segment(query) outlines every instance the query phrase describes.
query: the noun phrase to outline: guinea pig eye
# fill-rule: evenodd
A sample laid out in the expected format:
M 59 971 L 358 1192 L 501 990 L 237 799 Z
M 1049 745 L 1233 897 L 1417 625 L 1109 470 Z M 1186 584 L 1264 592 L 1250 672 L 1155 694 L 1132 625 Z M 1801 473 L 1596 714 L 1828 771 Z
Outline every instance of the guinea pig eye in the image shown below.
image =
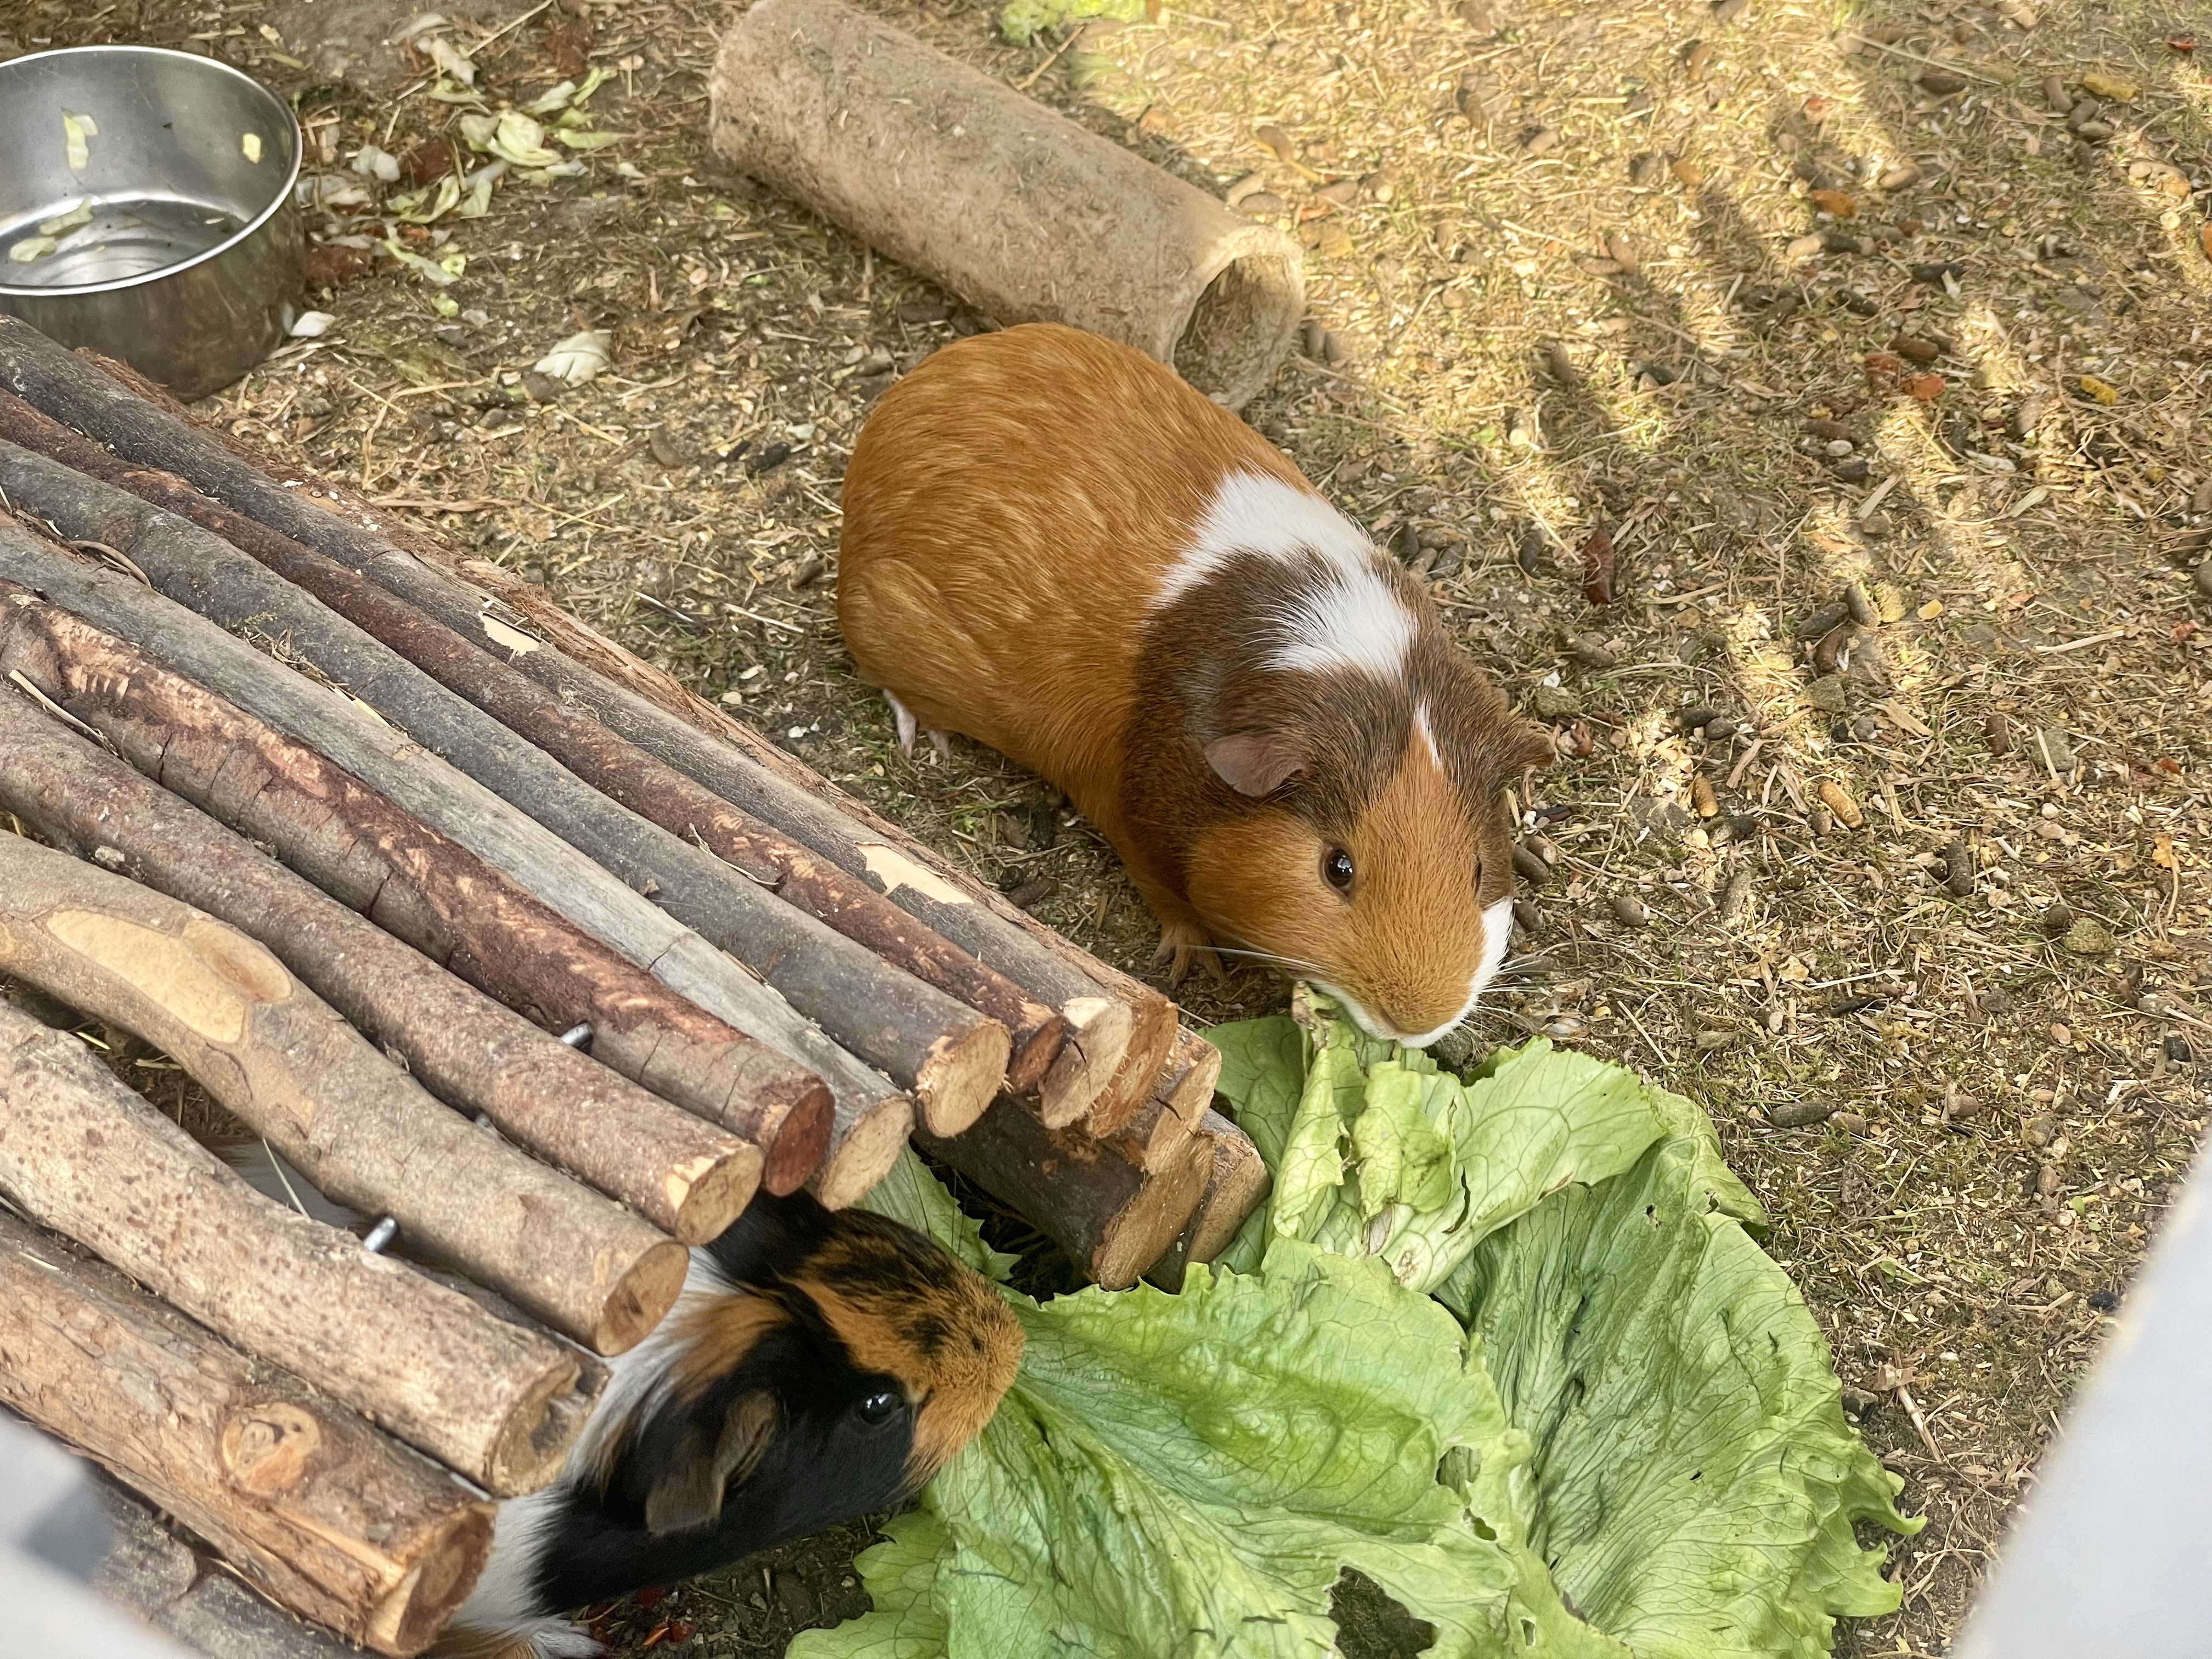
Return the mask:
M 1354 878 L 1354 865 L 1351 855 L 1342 848 L 1331 847 L 1325 849 L 1322 858 L 1321 872 L 1324 880 L 1332 887 L 1341 892 L 1349 892 Z
M 857 1407 L 859 1414 L 864 1421 L 871 1425 L 879 1425 L 888 1421 L 896 1413 L 902 1402 L 898 1394 L 887 1389 L 871 1392 L 860 1400 Z

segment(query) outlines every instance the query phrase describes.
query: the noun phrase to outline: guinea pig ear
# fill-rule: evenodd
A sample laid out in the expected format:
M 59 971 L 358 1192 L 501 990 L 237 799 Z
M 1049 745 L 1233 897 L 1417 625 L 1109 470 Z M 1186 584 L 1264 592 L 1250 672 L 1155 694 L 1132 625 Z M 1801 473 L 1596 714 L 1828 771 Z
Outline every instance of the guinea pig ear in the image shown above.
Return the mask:
M 1204 753 L 1214 772 L 1240 794 L 1255 798 L 1268 796 L 1290 778 L 1305 769 L 1305 760 L 1292 738 L 1284 734 L 1264 732 L 1246 732 L 1227 734 L 1206 744 Z
M 694 1425 L 678 1443 L 674 1458 L 649 1493 L 644 1510 L 647 1530 L 654 1537 L 711 1527 L 719 1518 L 727 1483 L 749 1474 L 766 1449 L 779 1418 L 774 1397 L 757 1390 L 741 1395 L 729 1406 L 719 1434 L 710 1449 L 702 1425 Z

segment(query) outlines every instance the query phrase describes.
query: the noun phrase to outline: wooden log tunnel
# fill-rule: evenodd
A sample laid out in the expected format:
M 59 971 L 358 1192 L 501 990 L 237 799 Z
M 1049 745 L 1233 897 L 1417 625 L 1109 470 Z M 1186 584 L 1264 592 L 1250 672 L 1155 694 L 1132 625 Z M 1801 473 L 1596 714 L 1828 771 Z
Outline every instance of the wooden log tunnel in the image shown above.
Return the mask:
M 1004 1078 L 1011 1040 L 1005 1026 L 885 962 L 863 946 L 767 892 L 745 873 L 617 803 L 305 591 L 211 533 L 34 453 L 0 441 L 0 490 L 74 539 L 100 542 L 128 557 L 159 592 L 226 628 L 252 623 L 284 639 L 289 652 L 601 866 L 750 969 L 837 1042 L 914 1093 L 927 1118 L 953 1133 L 975 1120 Z M 374 608 L 379 591 L 355 578 L 349 597 Z M 449 635 L 449 642 L 492 672 L 499 666 Z M 321 568 L 316 573 L 342 585 L 348 573 Z M 413 635 L 426 650 L 435 644 L 420 629 Z M 404 617 L 380 617 L 404 631 Z
M 268 1200 L 119 1080 L 78 1041 L 0 1004 L 0 1191 L 26 1215 L 68 1234 L 218 1334 L 297 1375 L 498 1495 L 532 1489 L 551 1477 L 581 1426 L 605 1373 L 538 1332 L 498 1318 L 399 1261 L 362 1251 L 352 1237 Z M 195 1015 L 223 1018 L 222 991 L 204 987 Z
M 377 823 L 375 833 L 341 837 L 339 863 L 357 883 L 379 836 L 395 836 L 403 873 L 423 846 L 420 827 L 440 833 L 419 878 L 445 887 L 456 910 L 499 896 L 477 878 L 479 859 L 538 903 L 531 911 L 507 903 L 504 914 L 556 948 L 547 972 L 557 977 L 575 966 L 544 926 L 544 909 L 566 920 L 576 937 L 595 939 L 714 1018 L 722 1030 L 763 1038 L 756 1048 L 716 1047 L 737 1081 L 818 1078 L 834 1095 L 829 1148 L 810 1184 L 833 1207 L 852 1201 L 882 1176 L 907 1137 L 911 1108 L 890 1081 L 839 1048 L 740 966 L 523 812 L 453 769 L 365 709 L 278 667 L 250 645 L 119 573 L 94 568 L 0 520 L 0 578 L 22 585 L 0 608 L 0 625 L 41 617 L 64 633 L 72 626 L 130 635 L 134 657 L 170 668 L 177 707 L 215 693 L 216 724 L 242 710 L 284 735 L 274 747 L 268 734 L 234 756 L 220 742 L 198 750 L 206 798 L 191 794 L 193 768 L 170 766 L 158 734 L 141 750 L 144 765 L 162 764 L 162 780 L 220 817 L 228 799 L 251 808 L 261 770 L 294 776 L 309 799 L 342 799 L 355 824 Z M 71 692 L 94 712 L 114 690 L 99 672 L 79 672 Z M 665 1039 L 641 1002 L 621 1022 L 649 1048 Z M 764 1144 L 772 1171 L 778 1159 L 766 1136 L 726 1120 L 724 1125 Z M 464 868 L 440 861 L 451 842 L 474 856 Z M 402 811 L 380 815 L 355 780 Z M 769 1094 L 772 1106 L 804 1107 L 778 1087 Z M 27 589 L 43 591 L 74 616 L 64 617 Z M 501 950 L 495 929 L 474 939 Z M 262 839 L 263 830 L 244 822 L 235 827 Z M 89 724 L 98 718 L 57 699 Z M 311 809 L 308 825 L 327 815 Z
M 411 1237 L 598 1352 L 619 1353 L 642 1339 L 674 1303 L 688 1266 L 685 1249 L 648 1224 L 526 1156 L 431 1098 L 252 939 L 196 910 L 69 855 L 10 835 L 0 837 L 0 969 L 155 1044 L 175 1058 L 213 1097 L 332 1198 L 365 1213 L 392 1216 Z
M 149 387 L 134 395 L 128 370 L 101 369 L 0 320 L 0 380 L 36 407 L 0 399 L 0 434 L 221 534 L 362 619 L 374 617 L 374 601 L 312 566 L 313 553 L 364 574 L 412 609 L 383 613 L 422 635 L 425 617 L 445 629 L 436 649 L 452 653 L 454 635 L 550 695 L 539 703 L 458 653 L 451 660 L 475 677 L 468 700 L 489 706 L 504 698 L 517 724 L 544 743 L 557 724 L 578 746 L 566 757 L 603 788 L 621 795 L 625 769 L 704 813 L 720 807 L 781 865 L 758 872 L 771 881 L 806 858 L 884 898 L 1025 998 L 1008 1029 L 1019 1036 L 1031 1009 L 1058 1016 L 1066 1035 L 1026 1109 L 1054 1127 L 1076 1127 L 1075 1139 L 1116 1142 L 1115 1160 L 1128 1168 L 1181 1166 L 1173 1143 L 1202 1138 L 1155 1098 L 1178 1036 L 1168 999 L 1093 959 L 727 716 L 557 609 L 504 571 L 471 563 L 349 492 L 252 454 L 222 434 L 200 430 Z M 76 576 L 114 610 L 112 625 L 145 626 L 112 577 Z M 996 1106 L 974 1134 L 988 1141 L 1002 1116 Z M 56 416 L 109 447 L 104 451 L 56 425 Z M 410 645 L 401 654 L 436 666 L 433 652 Z M 313 741 L 329 753 L 332 734 L 319 726 Z M 1096 1261 L 1097 1249 L 1077 1241 L 1074 1253 Z M 635 750 L 666 769 L 645 772 Z M 615 763 L 593 773 L 593 753 Z M 487 595 L 456 582 L 459 571 Z M 839 1087 L 841 1116 L 852 1091 Z
M 107 445 L 131 470 L 101 474 L 220 529 L 222 522 L 176 495 L 150 491 L 145 474 L 157 469 L 177 476 L 225 507 L 362 573 L 465 637 L 515 653 L 512 665 L 658 758 L 893 900 L 902 909 L 1063 1016 L 1071 1035 L 1039 1088 L 1045 1117 L 1055 1125 L 1080 1117 L 1102 1133 L 1142 1107 L 1173 1037 L 1174 1008 L 1164 996 L 1093 960 L 727 717 L 490 567 L 471 566 L 469 574 L 517 601 L 562 648 L 514 649 L 530 641 L 485 620 L 481 601 L 436 572 L 455 567 L 453 555 L 351 493 L 271 461 L 261 464 L 162 407 L 162 395 L 118 364 L 103 372 L 26 327 L 0 318 L 0 381 L 40 410 Z M 39 448 L 40 423 L 18 419 L 7 435 Z
M 847 1205 L 877 1182 L 908 1137 L 1024 1213 L 1100 1285 L 1170 1284 L 1224 1247 L 1266 1191 L 1266 1169 L 1236 1127 L 1206 1110 L 1220 1060 L 1160 994 L 1097 961 L 757 735 L 495 568 L 475 565 L 347 492 L 261 461 L 142 386 L 1 321 L 0 398 L 0 807 L 60 851 L 0 835 L 0 969 L 161 1047 L 333 1199 L 398 1224 L 468 1280 L 365 1254 L 349 1237 L 264 1200 L 64 1037 L 0 1007 L 0 1194 L 133 1273 L 167 1309 L 50 1237 L 0 1216 L 0 1396 L 169 1508 L 276 1600 L 383 1653 L 418 1651 L 465 1593 L 482 1562 L 488 1517 L 408 1447 L 505 1496 L 551 1477 L 606 1370 L 530 1323 L 533 1317 L 606 1354 L 635 1343 L 673 1301 L 691 1243 L 726 1226 L 757 1184 Z M 149 1388 L 181 1404 L 150 1429 L 131 1416 Z M 58 1352 L 91 1330 L 100 1361 Z M 587 1053 L 556 1040 L 584 1025 Z

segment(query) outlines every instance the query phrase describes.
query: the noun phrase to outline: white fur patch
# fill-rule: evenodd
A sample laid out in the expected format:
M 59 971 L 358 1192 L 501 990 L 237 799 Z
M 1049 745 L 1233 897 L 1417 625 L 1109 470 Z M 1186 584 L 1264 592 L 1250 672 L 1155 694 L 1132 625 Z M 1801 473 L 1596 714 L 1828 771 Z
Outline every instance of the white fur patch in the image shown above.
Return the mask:
M 544 1535 L 558 1521 L 564 1492 L 559 1485 L 499 1503 L 495 1510 L 494 1539 L 487 1563 L 472 1591 L 452 1621 L 457 1629 L 494 1632 L 517 1639 L 533 1636 L 538 1627 L 549 1621 L 536 1586 L 537 1569 L 543 1554 Z
M 1157 610 L 1210 577 L 1237 553 L 1249 553 L 1285 562 L 1310 552 L 1348 571 L 1365 568 L 1371 544 L 1358 528 L 1313 492 L 1274 477 L 1237 472 L 1222 480 L 1184 555 L 1166 574 L 1152 602 Z
M 1163 579 L 1152 603 L 1158 610 L 1213 575 L 1237 554 L 1250 554 L 1282 562 L 1318 557 L 1326 570 L 1318 585 L 1298 595 L 1273 623 L 1268 665 L 1281 670 L 1323 671 L 1350 666 L 1392 681 L 1399 677 L 1414 635 L 1414 622 L 1376 565 L 1377 555 L 1367 536 L 1316 494 L 1278 478 L 1237 472 L 1222 480 L 1187 550 Z
M 501 1502 L 495 1510 L 494 1540 L 483 1573 L 453 1622 L 459 1628 L 491 1631 L 530 1642 L 538 1659 L 586 1659 L 604 1650 L 577 1626 L 549 1616 L 560 1610 L 544 1607 L 536 1587 L 547 1534 L 558 1523 L 569 1485 L 580 1473 L 593 1468 L 623 1428 L 654 1406 L 671 1386 L 684 1315 L 708 1302 L 727 1297 L 736 1290 L 708 1250 L 691 1249 L 683 1292 L 669 1314 L 642 1342 L 607 1361 L 610 1381 L 567 1460 L 561 1480 L 549 1488 Z
M 1415 634 L 1415 621 L 1380 574 L 1370 566 L 1351 572 L 1330 568 L 1317 584 L 1297 594 L 1271 626 L 1273 639 L 1267 654 L 1267 665 L 1279 670 L 1319 672 L 1351 667 L 1389 684 L 1400 681 Z

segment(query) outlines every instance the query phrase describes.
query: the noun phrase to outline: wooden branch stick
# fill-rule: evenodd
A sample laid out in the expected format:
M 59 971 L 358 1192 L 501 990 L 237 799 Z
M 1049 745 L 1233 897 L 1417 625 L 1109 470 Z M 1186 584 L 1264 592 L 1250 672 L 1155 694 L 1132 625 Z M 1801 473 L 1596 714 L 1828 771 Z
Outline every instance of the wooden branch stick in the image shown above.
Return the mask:
M 1146 1105 L 1124 1127 L 1103 1139 L 1126 1159 L 1152 1171 L 1163 1166 L 1188 1140 L 1210 1106 L 1221 1067 L 1219 1050 L 1191 1032 L 1178 1026 L 1173 1051 Z
M 557 611 L 491 566 L 468 572 L 524 608 L 575 661 L 550 648 L 524 653 L 514 665 L 566 700 L 595 710 L 612 729 L 736 806 L 772 824 L 870 886 L 883 889 L 903 909 L 1067 1018 L 1072 1037 L 1039 1087 L 1046 1114 L 1058 1122 L 1090 1110 L 1095 1133 L 1117 1127 L 1142 1105 L 1173 1036 L 1174 1006 L 1158 993 L 1094 961 L 1041 923 L 1006 902 L 666 676 Z M 456 571 L 458 556 L 358 495 L 195 424 L 171 399 L 118 363 L 85 361 L 19 322 L 0 318 L 0 384 L 140 466 L 171 471 L 234 510 L 368 575 L 472 641 L 488 637 L 475 601 L 437 573 Z M 918 887 L 871 871 L 869 850 L 894 854 L 936 880 Z M 1118 1009 L 1097 1009 L 1102 994 Z
M 0 1188 L 22 1212 L 94 1249 L 143 1285 L 244 1349 L 281 1364 L 489 1489 L 506 1494 L 550 1478 L 587 1414 L 594 1390 L 580 1377 L 577 1354 L 533 1330 L 498 1319 L 397 1261 L 364 1252 L 352 1237 L 266 1200 L 98 1062 L 80 1042 L 0 1004 Z
M 819 1078 L 684 999 L 462 847 L 430 830 L 333 763 L 160 665 L 145 653 L 0 578 L 0 676 L 13 672 L 177 793 L 277 854 L 327 892 L 550 1032 L 589 1026 L 595 1058 L 763 1149 L 763 1180 L 777 1194 L 793 1191 L 815 1172 L 831 1130 L 831 1096 Z M 55 559 L 49 574 L 64 581 L 88 573 Z M 252 652 L 240 652 L 240 668 L 260 670 Z
M 495 566 L 470 562 L 466 578 L 486 587 L 557 647 L 528 653 L 515 665 L 566 699 L 586 699 L 608 726 L 714 793 L 787 833 L 1005 975 L 1063 1010 L 1074 1034 L 1041 1090 L 1049 1121 L 1080 1121 L 1095 1135 L 1109 1134 L 1143 1107 L 1174 1038 L 1176 1006 L 1162 994 L 1100 963 L 739 722 L 564 612 L 536 591 Z M 483 611 L 450 592 L 439 602 L 422 591 L 443 585 L 432 571 L 386 556 L 368 573 L 439 613 L 451 625 L 489 633 Z M 330 517 L 295 505 L 295 516 Z
M 403 1055 L 415 1077 L 455 1107 L 483 1115 L 514 1139 L 632 1208 L 688 1245 L 715 1238 L 742 1211 L 759 1182 L 760 1149 L 641 1089 L 471 988 L 201 813 L 46 715 L 10 688 L 0 687 L 0 747 L 10 758 L 0 773 L 0 803 L 47 840 L 228 922 L 258 939 L 366 1036 Z
M 260 1595 L 167 1528 L 143 1500 L 105 1475 L 96 1483 L 109 1528 L 109 1550 L 91 1582 L 97 1595 L 209 1659 L 354 1659 L 358 1648 L 324 1627 L 309 1625 Z
M 973 1121 L 1004 1076 L 1011 1042 L 1006 1027 L 894 967 L 694 846 L 614 802 L 313 597 L 214 535 L 22 447 L 0 441 L 0 490 L 75 538 L 97 541 L 125 553 L 164 594 L 227 628 L 252 623 L 283 638 L 288 651 L 512 805 L 520 808 L 684 924 L 742 961 L 835 1041 L 916 1095 L 933 1115 L 961 1127 Z
M 60 853 L 11 835 L 0 838 L 0 968 L 161 1048 L 331 1197 L 365 1213 L 392 1216 L 410 1236 L 598 1352 L 619 1353 L 642 1339 L 675 1302 L 689 1263 L 686 1251 L 658 1231 L 493 1137 L 432 1099 L 251 939 L 194 909 Z
M 1146 1276 L 1169 1291 L 1180 1291 L 1188 1265 L 1211 1262 L 1235 1237 L 1267 1194 L 1273 1179 L 1255 1146 L 1232 1121 L 1209 1109 L 1202 1115 L 1194 1139 L 1210 1149 L 1210 1169 L 1203 1195 L 1188 1224 Z
M 340 768 L 429 829 L 441 833 L 720 1021 L 762 1037 L 816 1073 L 834 1093 L 836 1114 L 827 1152 L 810 1185 L 831 1208 L 853 1201 L 891 1165 L 912 1122 L 909 1103 L 887 1079 L 836 1047 L 740 967 L 536 821 L 458 772 L 365 709 L 281 669 L 242 641 L 125 576 L 90 568 L 0 520 L 0 578 L 34 586 L 100 629 L 127 635 L 149 655 L 297 739 L 278 753 L 264 742 L 250 753 L 249 772 L 289 772 L 320 789 Z M 230 790 L 220 749 L 202 751 L 207 788 Z M 29 614 L 40 601 L 20 589 L 0 606 L 0 623 Z M 163 770 L 163 781 L 220 817 L 224 812 Z M 442 878 L 459 883 L 464 901 L 473 902 L 474 878 L 448 869 Z M 76 695 L 100 693 L 92 676 L 82 676 Z M 345 799 L 349 812 L 365 811 L 357 792 Z
M 1048 1130 L 1032 1115 L 1001 1097 L 968 1134 L 942 1140 L 918 1129 L 915 1141 L 933 1158 L 974 1180 L 1052 1237 L 1085 1275 L 1106 1289 L 1127 1289 L 1165 1252 L 1190 1218 L 1208 1178 L 1211 1148 L 1192 1137 L 1147 1170 L 1140 1152 L 1133 1158 L 1113 1144 L 1098 1141 L 1074 1127 Z
M 412 1455 L 294 1378 L 238 1354 L 62 1241 L 0 1216 L 0 1402 L 78 1447 L 218 1547 L 245 1577 L 276 1600 L 386 1655 L 413 1655 L 425 1646 L 471 1588 L 489 1552 L 492 1511 L 431 1462 Z
M 210 499 L 171 473 L 133 466 L 11 395 L 0 392 L 0 437 L 199 525 L 295 584 L 625 807 L 739 869 L 751 880 L 917 978 L 1008 1027 L 1015 1043 L 1004 1080 L 1015 1091 L 1034 1090 L 1058 1054 L 1067 1028 L 1060 1016 L 850 875 L 757 818 L 741 812 L 587 715 L 574 710 L 508 665 L 505 656 L 537 648 L 521 634 L 482 648 L 344 565 Z M 966 1126 L 933 1095 L 920 1099 L 933 1132 L 951 1134 Z M 971 1090 L 963 1098 L 979 1113 L 988 1097 Z
M 454 842 L 426 828 L 336 764 L 160 665 L 144 653 L 10 583 L 0 581 L 0 678 L 13 671 L 174 792 L 276 854 L 325 891 L 552 1033 L 589 1025 L 595 1059 L 763 1149 L 763 1180 L 778 1194 L 793 1191 L 815 1172 L 832 1127 L 830 1092 L 817 1077 L 685 1000 Z M 77 568 L 57 561 L 63 577 Z

